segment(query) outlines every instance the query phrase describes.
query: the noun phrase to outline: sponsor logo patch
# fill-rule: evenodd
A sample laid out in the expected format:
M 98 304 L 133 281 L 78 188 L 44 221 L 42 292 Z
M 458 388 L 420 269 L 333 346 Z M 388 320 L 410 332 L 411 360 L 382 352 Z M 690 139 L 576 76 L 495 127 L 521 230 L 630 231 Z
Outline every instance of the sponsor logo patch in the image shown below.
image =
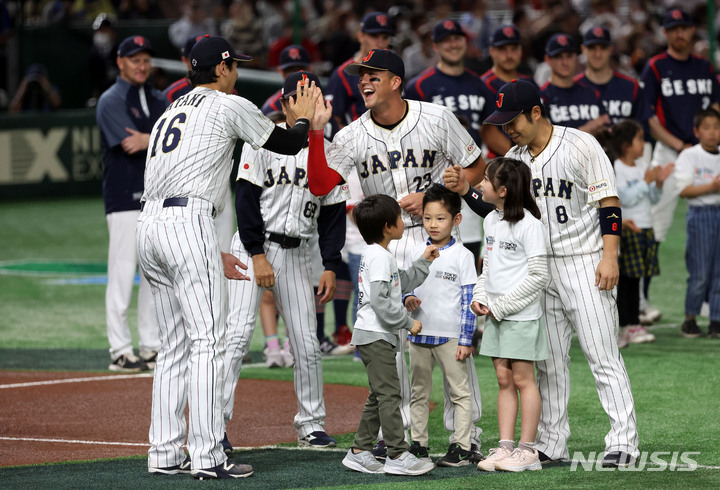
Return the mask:
M 589 194 L 593 194 L 606 190 L 608 190 L 610 186 L 609 182 L 606 180 L 602 180 L 592 184 L 588 187 L 588 190 Z

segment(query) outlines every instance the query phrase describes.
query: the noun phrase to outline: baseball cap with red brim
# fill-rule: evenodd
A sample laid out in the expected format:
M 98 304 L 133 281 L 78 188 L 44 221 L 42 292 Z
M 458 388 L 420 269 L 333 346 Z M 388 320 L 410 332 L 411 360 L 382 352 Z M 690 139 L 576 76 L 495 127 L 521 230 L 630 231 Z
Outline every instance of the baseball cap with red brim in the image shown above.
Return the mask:
M 484 120 L 483 124 L 504 125 L 510 122 L 520 115 L 522 112 L 531 110 L 533 107 L 543 105 L 537 88 L 532 83 L 522 80 L 514 80 L 502 86 L 497 94 L 496 103 L 497 108 L 489 117 Z
M 252 60 L 252 56 L 236 53 L 228 41 L 221 37 L 206 35 L 199 39 L 192 48 L 189 56 L 193 69 L 213 67 L 225 60 L 246 61 Z

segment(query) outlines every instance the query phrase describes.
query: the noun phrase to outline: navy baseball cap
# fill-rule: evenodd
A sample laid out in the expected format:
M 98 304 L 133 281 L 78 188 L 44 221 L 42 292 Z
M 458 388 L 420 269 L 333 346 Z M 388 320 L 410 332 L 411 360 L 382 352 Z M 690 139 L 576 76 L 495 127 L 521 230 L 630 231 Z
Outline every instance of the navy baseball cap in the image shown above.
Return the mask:
M 299 66 L 307 68 L 311 65 L 311 60 L 309 54 L 305 48 L 300 45 L 291 45 L 283 49 L 279 57 L 279 68 L 283 70 L 295 66 Z
M 138 35 L 136 36 L 131 36 L 123 40 L 118 47 L 117 57 L 122 57 L 131 56 L 141 51 L 145 51 L 151 55 L 155 54 L 153 49 L 151 47 L 149 40 L 143 36 Z
M 668 29 L 679 26 L 694 26 L 688 13 L 680 9 L 671 9 L 666 12 L 664 16 L 663 23 L 663 28 Z
M 520 44 L 520 34 L 517 28 L 513 25 L 504 25 L 497 28 L 492 35 L 490 42 L 490 46 L 496 47 L 509 44 Z
M 378 49 L 370 51 L 366 57 L 360 63 L 351 63 L 344 68 L 344 72 L 349 75 L 355 76 L 359 76 L 359 71 L 362 66 L 374 70 L 389 71 L 398 76 L 404 80 L 405 76 L 404 64 L 401 58 L 391 50 Z
M 583 45 L 588 46 L 599 44 L 610 45 L 612 44 L 609 30 L 602 26 L 594 26 L 587 30 L 583 37 Z
M 319 78 L 313 73 L 305 71 L 297 71 L 288 76 L 284 83 L 282 90 L 283 99 L 286 99 L 293 95 L 297 92 L 297 83 L 302 80 L 302 86 L 309 86 L 311 82 L 315 82 L 316 87 L 322 88 Z
M 542 103 L 539 92 L 535 86 L 531 83 L 523 80 L 514 80 L 502 86 L 498 92 L 496 100 L 496 105 L 497 109 L 488 117 L 483 122 L 484 124 L 501 125 L 507 124 L 516 118 L 524 111 L 530 110 L 535 106 L 541 106 Z
M 205 35 L 197 41 L 190 51 L 190 58 L 193 69 L 213 67 L 227 59 L 238 61 L 248 61 L 253 60 L 251 56 L 236 53 L 231 46 L 228 41 L 221 37 Z
M 434 26 L 432 34 L 432 40 L 436 43 L 451 35 L 458 35 L 467 36 L 461 25 L 456 21 L 452 19 L 446 19 L 439 22 Z
M 385 33 L 391 35 L 395 35 L 395 29 L 392 22 L 386 13 L 382 12 L 373 12 L 364 16 L 361 23 L 361 32 L 370 34 Z
M 192 36 L 187 39 L 182 49 L 181 50 L 181 55 L 185 57 L 189 57 L 189 55 L 193 47 L 197 41 L 203 37 L 202 35 L 195 35 L 197 36 Z
M 570 35 L 559 33 L 552 36 L 548 41 L 546 45 L 546 53 L 549 57 L 553 57 L 565 52 L 577 52 L 574 43 L 574 39 Z

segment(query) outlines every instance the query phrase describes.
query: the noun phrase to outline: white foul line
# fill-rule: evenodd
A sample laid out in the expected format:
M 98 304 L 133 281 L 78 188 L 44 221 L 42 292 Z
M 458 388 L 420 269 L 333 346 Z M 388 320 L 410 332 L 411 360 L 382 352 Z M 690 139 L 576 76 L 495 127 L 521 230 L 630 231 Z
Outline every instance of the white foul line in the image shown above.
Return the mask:
M 120 380 L 135 378 L 142 378 L 153 377 L 152 373 L 147 373 L 145 374 L 113 375 L 99 376 L 95 377 L 73 378 L 51 380 L 22 383 L 16 383 L 12 384 L 0 385 L 0 389 L 17 388 L 59 384 L 70 383 L 75 383 L 97 381 Z
M 62 439 L 33 438 L 23 437 L 6 437 L 0 436 L 0 440 L 15 441 L 41 442 L 52 443 L 82 444 L 108 445 L 127 446 L 134 446 L 149 447 L 150 443 L 139 443 L 121 442 L 99 441 L 70 440 Z

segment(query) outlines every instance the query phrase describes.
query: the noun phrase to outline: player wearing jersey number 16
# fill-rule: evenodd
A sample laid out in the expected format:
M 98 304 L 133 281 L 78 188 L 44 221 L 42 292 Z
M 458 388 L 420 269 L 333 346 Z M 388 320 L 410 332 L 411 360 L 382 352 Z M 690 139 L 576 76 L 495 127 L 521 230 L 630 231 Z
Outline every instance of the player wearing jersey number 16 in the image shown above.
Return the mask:
M 294 128 L 286 130 L 277 127 L 246 99 L 230 95 L 238 75 L 236 62 L 250 58 L 236 53 L 225 39 L 207 36 L 199 40 L 192 49 L 190 79 L 195 88 L 169 106 L 152 130 L 146 168 L 145 189 L 136 237 L 142 271 L 151 287 L 161 340 L 153 382 L 148 472 L 159 474 L 187 472 L 186 456 L 181 449 L 186 440 L 193 474 L 199 479 L 245 478 L 253 473 L 252 467 L 228 462 L 222 446 L 224 428 L 222 408 L 227 302 L 222 292 L 225 287 L 223 273 L 231 279 L 247 279 L 238 268 L 247 268 L 237 258 L 226 257 L 228 266 L 224 270 L 213 217 L 222 211 L 231 169 L 232 156 L 237 140 L 242 139 L 256 149 L 263 147 L 282 154 L 296 154 L 307 140 L 307 129 L 320 93 L 313 84 L 299 95 L 289 106 L 298 120 Z M 184 417 L 188 405 L 189 425 Z

